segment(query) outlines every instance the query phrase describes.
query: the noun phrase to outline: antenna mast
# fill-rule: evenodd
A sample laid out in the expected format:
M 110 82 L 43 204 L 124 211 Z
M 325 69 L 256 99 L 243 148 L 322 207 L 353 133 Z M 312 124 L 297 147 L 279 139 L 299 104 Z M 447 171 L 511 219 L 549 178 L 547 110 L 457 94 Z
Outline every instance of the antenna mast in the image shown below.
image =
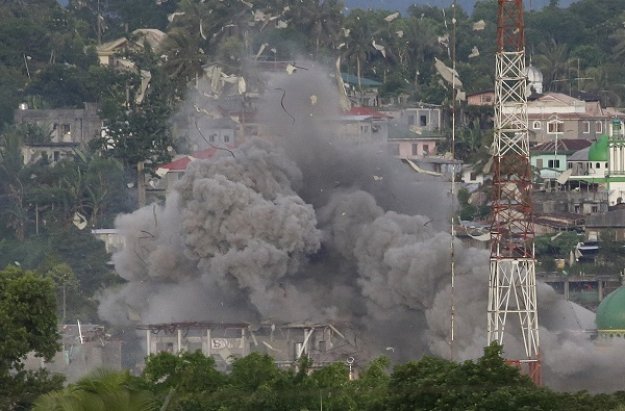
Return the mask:
M 452 87 L 451 91 L 452 101 L 452 119 L 451 142 L 452 173 L 450 194 L 451 196 L 451 229 L 450 252 L 451 285 L 450 294 L 450 338 L 449 342 L 450 350 L 450 360 L 454 360 L 455 317 L 455 251 L 454 247 L 455 233 L 454 225 L 455 211 L 455 178 L 456 174 L 455 153 L 455 140 L 456 90 L 456 86 L 455 82 L 456 78 L 456 0 L 452 1 L 452 37 L 451 48 L 452 70 Z
M 526 357 L 510 360 L 525 371 L 536 384 L 541 383 L 534 246 L 534 228 L 532 218 L 531 179 L 527 109 L 524 24 L 523 17 L 523 0 L 498 0 L 496 69 L 495 78 L 495 132 L 493 146 L 493 189 L 489 289 L 487 314 L 488 320 L 488 343 L 497 342 L 503 345 L 505 332 L 509 332 L 509 326 L 517 326 L 522 335 Z

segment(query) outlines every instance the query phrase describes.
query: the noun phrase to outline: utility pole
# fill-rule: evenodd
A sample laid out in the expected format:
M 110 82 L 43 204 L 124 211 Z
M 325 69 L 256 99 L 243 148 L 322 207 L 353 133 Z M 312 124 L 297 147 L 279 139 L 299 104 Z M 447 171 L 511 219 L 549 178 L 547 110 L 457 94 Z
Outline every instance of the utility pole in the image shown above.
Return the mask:
M 455 250 L 454 246 L 455 236 L 455 226 L 454 228 L 456 194 L 455 189 L 456 166 L 455 159 L 455 140 L 456 118 L 456 92 L 455 88 L 456 72 L 456 0 L 452 1 L 452 31 L 451 46 L 452 72 L 452 85 L 451 89 L 452 105 L 452 120 L 451 143 L 452 171 L 450 194 L 451 194 L 451 226 L 450 231 L 451 235 L 450 246 L 450 263 L 451 277 L 450 300 L 450 327 L 449 356 L 451 361 L 454 361 L 455 319 Z
M 487 314 L 488 319 L 487 336 L 488 343 L 497 342 L 503 345 L 505 334 L 513 327 L 517 327 L 522 336 L 525 353 L 523 358 L 509 359 L 511 363 L 517 364 L 537 384 L 542 383 L 539 348 L 534 241 L 534 228 L 532 219 L 531 178 L 527 108 L 527 82 L 526 75 L 523 0 L 498 0 L 496 69 L 495 78 L 495 132 L 493 146 L 493 189 L 489 288 Z
M 97 20 L 96 24 L 97 38 L 98 45 L 102 45 L 102 34 L 101 15 L 100 4 L 100 0 L 97 0 Z

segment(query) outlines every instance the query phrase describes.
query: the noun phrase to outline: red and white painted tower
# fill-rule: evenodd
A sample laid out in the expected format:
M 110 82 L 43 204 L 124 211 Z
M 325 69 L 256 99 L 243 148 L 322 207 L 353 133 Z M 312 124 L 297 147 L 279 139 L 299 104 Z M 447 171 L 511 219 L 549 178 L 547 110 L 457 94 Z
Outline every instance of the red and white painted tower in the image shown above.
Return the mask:
M 522 336 L 525 352 L 524 358 L 515 358 L 510 361 L 517 364 L 537 383 L 541 383 L 534 244 L 534 228 L 532 220 L 531 177 L 527 109 L 527 89 L 523 8 L 523 0 L 498 0 L 497 43 L 495 85 L 495 114 L 493 158 L 493 188 L 490 267 L 488 309 L 488 343 L 495 341 L 505 344 L 505 335 L 516 328 Z

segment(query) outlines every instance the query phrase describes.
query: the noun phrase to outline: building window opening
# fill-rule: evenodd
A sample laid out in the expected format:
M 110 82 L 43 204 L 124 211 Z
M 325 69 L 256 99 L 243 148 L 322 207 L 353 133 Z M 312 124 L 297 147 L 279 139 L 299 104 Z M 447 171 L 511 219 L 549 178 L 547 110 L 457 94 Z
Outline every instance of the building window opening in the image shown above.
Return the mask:
M 418 144 L 413 143 L 412 146 L 412 155 L 414 156 L 418 155 Z
M 554 134 L 557 133 L 563 133 L 564 131 L 564 123 L 561 121 L 552 121 L 548 123 L 548 133 Z
M 420 123 L 419 123 L 421 127 L 426 127 L 427 125 L 427 116 L 425 115 L 420 115 L 419 119 Z

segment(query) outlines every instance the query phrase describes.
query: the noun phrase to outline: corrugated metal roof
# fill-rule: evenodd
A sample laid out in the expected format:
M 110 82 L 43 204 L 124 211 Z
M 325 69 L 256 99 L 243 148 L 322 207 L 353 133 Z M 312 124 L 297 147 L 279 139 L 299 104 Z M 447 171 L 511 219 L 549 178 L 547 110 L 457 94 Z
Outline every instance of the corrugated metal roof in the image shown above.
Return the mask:
M 360 76 L 360 84 L 358 77 L 354 75 L 346 73 L 341 73 L 341 76 L 344 82 L 354 85 L 361 85 L 365 87 L 376 87 L 384 84 L 378 81 Z
M 557 139 L 557 152 L 562 153 L 566 153 L 568 152 L 573 153 L 588 147 L 592 144 L 590 141 L 583 139 Z M 534 153 L 554 153 L 556 150 L 556 141 L 550 141 L 545 143 L 539 144 L 530 150 Z

